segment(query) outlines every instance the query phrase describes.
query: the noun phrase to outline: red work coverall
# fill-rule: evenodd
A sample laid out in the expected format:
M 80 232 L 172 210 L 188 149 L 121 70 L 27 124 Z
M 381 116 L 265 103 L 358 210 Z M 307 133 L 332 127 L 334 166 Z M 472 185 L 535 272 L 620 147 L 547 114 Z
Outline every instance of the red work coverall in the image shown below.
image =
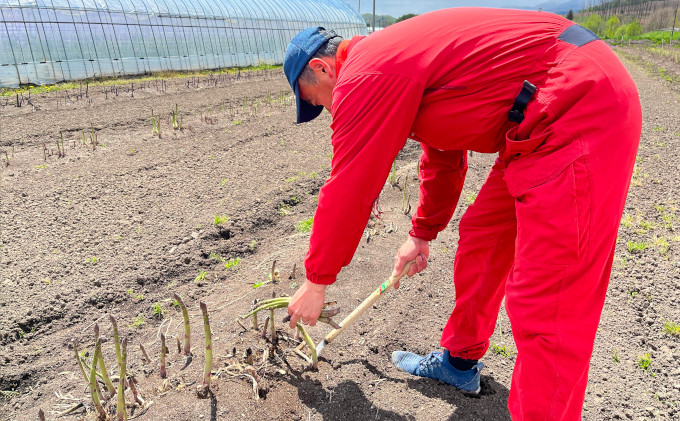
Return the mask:
M 459 223 L 460 239 L 454 263 L 455 308 L 443 332 L 441 344 L 455 356 L 479 360 L 487 349 L 504 295 L 518 352 L 507 406 L 515 420 L 580 419 L 594 339 L 610 275 L 618 227 L 630 181 L 641 130 L 641 111 L 635 83 L 607 44 L 597 38 L 579 46 L 558 38 L 573 22 L 551 13 L 479 8 L 458 8 L 426 13 L 365 37 L 356 37 L 337 53 L 340 67 L 332 101 L 332 172 L 320 191 L 306 263 L 307 279 L 320 284 L 333 284 L 340 269 L 351 261 L 374 203 L 381 191 L 394 159 L 408 137 L 421 143 L 419 203 L 410 235 L 430 241 L 447 226 L 459 198 L 467 167 L 466 150 L 500 154 L 480 192 Z M 526 79 L 538 87 L 520 125 L 508 121 L 508 112 Z

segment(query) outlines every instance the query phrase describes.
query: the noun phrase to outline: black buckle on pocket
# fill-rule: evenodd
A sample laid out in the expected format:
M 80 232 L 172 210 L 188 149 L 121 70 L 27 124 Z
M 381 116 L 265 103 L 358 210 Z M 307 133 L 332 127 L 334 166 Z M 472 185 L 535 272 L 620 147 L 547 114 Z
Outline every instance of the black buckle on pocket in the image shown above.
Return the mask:
M 533 96 L 536 90 L 536 86 L 525 80 L 522 88 L 515 100 L 512 108 L 509 112 L 508 117 L 509 121 L 517 123 L 521 123 L 524 118 L 524 111 L 528 103 Z

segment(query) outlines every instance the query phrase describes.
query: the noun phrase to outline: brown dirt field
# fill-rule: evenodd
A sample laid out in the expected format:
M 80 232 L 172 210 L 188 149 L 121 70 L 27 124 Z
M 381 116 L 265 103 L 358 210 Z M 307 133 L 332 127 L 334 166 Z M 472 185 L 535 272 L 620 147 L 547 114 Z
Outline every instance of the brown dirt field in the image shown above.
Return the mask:
M 280 340 L 275 344 L 240 326 L 235 320 L 251 308 L 253 300 L 292 294 L 305 277 L 301 270 L 289 280 L 293 264 L 302 269 L 309 235 L 296 229 L 296 224 L 313 216 L 317 192 L 330 172 L 329 114 L 305 125 L 294 125 L 294 103 L 280 69 L 233 77 L 164 80 L 135 87 L 134 98 L 128 85 L 117 92 L 91 87 L 86 94 L 57 92 L 35 95 L 20 106 L 0 100 L 0 402 L 0 420 L 35 420 L 41 407 L 49 420 L 81 401 L 84 405 L 62 419 L 96 419 L 87 386 L 78 370 L 70 343 L 73 338 L 92 356 L 94 322 L 99 324 L 102 336 L 112 337 L 108 314 L 117 318 L 121 333 L 129 339 L 128 370 L 136 376 L 148 409 L 132 408 L 130 419 L 151 420 L 251 419 L 338 420 L 373 419 L 408 420 L 509 420 L 506 404 L 516 351 L 506 313 L 502 311 L 491 343 L 506 347 L 507 355 L 490 350 L 484 358 L 481 397 L 471 399 L 436 381 L 410 377 L 391 366 L 390 353 L 401 348 L 423 353 L 438 349 L 439 335 L 455 301 L 451 273 L 457 241 L 457 222 L 480 188 L 494 157 L 474 153 L 460 203 L 449 227 L 432 244 L 429 268 L 382 297 L 370 311 L 329 346 L 315 371 L 294 353 L 293 333 L 280 322 L 285 312 L 276 313 Z M 680 419 L 680 336 L 665 332 L 667 322 L 680 323 L 679 196 L 676 175 L 680 167 L 680 98 L 672 83 L 634 63 L 628 50 L 626 62 L 639 87 L 644 113 L 643 138 L 620 232 L 616 260 L 592 360 L 583 419 Z M 381 196 L 382 220 L 372 218 L 353 261 L 327 291 L 327 299 L 338 300 L 341 320 L 390 274 L 394 252 L 407 236 L 411 219 L 402 212 L 402 188 L 408 178 L 414 207 L 418 145 L 409 141 L 397 160 L 398 188 L 387 183 Z M 200 400 L 194 391 L 201 380 L 204 355 L 199 301 L 205 301 L 210 312 L 214 352 L 214 395 Z M 184 369 L 184 358 L 177 353 L 174 337 L 182 334 L 181 313 L 171 304 L 174 291 L 182 295 L 191 315 L 193 361 Z M 254 397 L 251 381 L 234 370 L 248 348 L 254 353 L 259 382 L 259 400 Z M 167 381 L 159 378 L 159 333 L 171 339 Z M 266 280 L 274 259 L 281 273 L 281 282 L 252 287 Z M 112 342 L 102 345 L 108 368 L 117 374 Z M 169 120 L 176 103 L 185 128 L 173 131 Z M 308 331 L 319 342 L 331 328 L 322 323 Z M 144 343 L 155 363 L 144 365 L 137 346 Z M 151 109 L 161 122 L 161 137 L 152 134 Z M 647 371 L 638 367 L 639 358 L 648 353 L 652 361 Z M 56 142 L 63 132 L 65 157 L 58 157 Z M 93 127 L 99 144 L 94 150 L 89 137 Z M 216 228 L 215 215 L 230 218 Z M 224 268 L 229 259 L 240 259 L 237 266 Z M 264 349 L 273 357 L 262 363 Z

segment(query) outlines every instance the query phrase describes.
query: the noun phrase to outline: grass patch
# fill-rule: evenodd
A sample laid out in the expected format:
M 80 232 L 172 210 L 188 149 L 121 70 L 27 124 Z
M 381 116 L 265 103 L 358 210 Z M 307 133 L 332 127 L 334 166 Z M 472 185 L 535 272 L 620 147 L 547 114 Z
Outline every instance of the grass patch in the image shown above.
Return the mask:
M 646 242 L 642 242 L 628 241 L 627 244 L 627 250 L 631 253 L 635 253 L 640 252 L 647 249 L 649 246 Z
M 646 372 L 649 371 L 652 362 L 651 353 L 647 353 L 645 354 L 637 357 L 637 367 L 641 370 Z
M 62 82 L 50 85 L 24 85 L 19 88 L 0 88 L 0 97 L 11 96 L 19 94 L 34 94 L 48 92 L 60 91 L 70 89 L 79 89 L 86 86 L 92 87 L 116 85 L 124 85 L 136 83 L 140 83 L 160 79 L 181 79 L 202 76 L 228 74 L 236 74 L 240 72 L 248 72 L 281 69 L 282 65 L 259 64 L 255 66 L 237 67 L 222 69 L 203 70 L 191 72 L 169 71 L 158 72 L 147 75 L 136 75 L 113 77 L 100 77 L 76 81 Z
M 680 323 L 676 323 L 672 321 L 668 321 L 664 323 L 664 330 L 667 334 L 680 337 Z
M 305 233 L 311 231 L 313 222 L 313 217 L 309 217 L 311 218 L 298 222 L 295 226 L 295 227 L 298 232 Z

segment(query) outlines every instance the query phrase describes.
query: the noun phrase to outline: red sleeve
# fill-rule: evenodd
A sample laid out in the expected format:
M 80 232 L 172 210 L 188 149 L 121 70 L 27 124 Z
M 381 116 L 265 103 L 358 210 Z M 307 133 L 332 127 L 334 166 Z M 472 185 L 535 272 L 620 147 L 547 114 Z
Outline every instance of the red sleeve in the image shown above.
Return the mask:
M 332 284 L 341 268 L 349 264 L 359 243 L 373 205 L 382 189 L 394 159 L 405 143 L 416 115 L 423 93 L 423 87 L 410 79 L 400 76 L 380 74 L 364 74 L 349 78 L 336 85 L 333 94 L 333 111 L 332 136 L 333 154 L 331 174 L 319 194 L 317 210 L 314 217 L 309 248 L 305 261 L 307 279 L 318 284 Z
M 434 239 L 440 231 L 446 227 L 452 216 L 460 196 L 467 169 L 466 151 L 454 150 L 441 151 L 421 143 L 423 150 L 420 161 L 420 192 L 418 208 L 412 219 L 412 228 L 409 235 L 429 241 Z

